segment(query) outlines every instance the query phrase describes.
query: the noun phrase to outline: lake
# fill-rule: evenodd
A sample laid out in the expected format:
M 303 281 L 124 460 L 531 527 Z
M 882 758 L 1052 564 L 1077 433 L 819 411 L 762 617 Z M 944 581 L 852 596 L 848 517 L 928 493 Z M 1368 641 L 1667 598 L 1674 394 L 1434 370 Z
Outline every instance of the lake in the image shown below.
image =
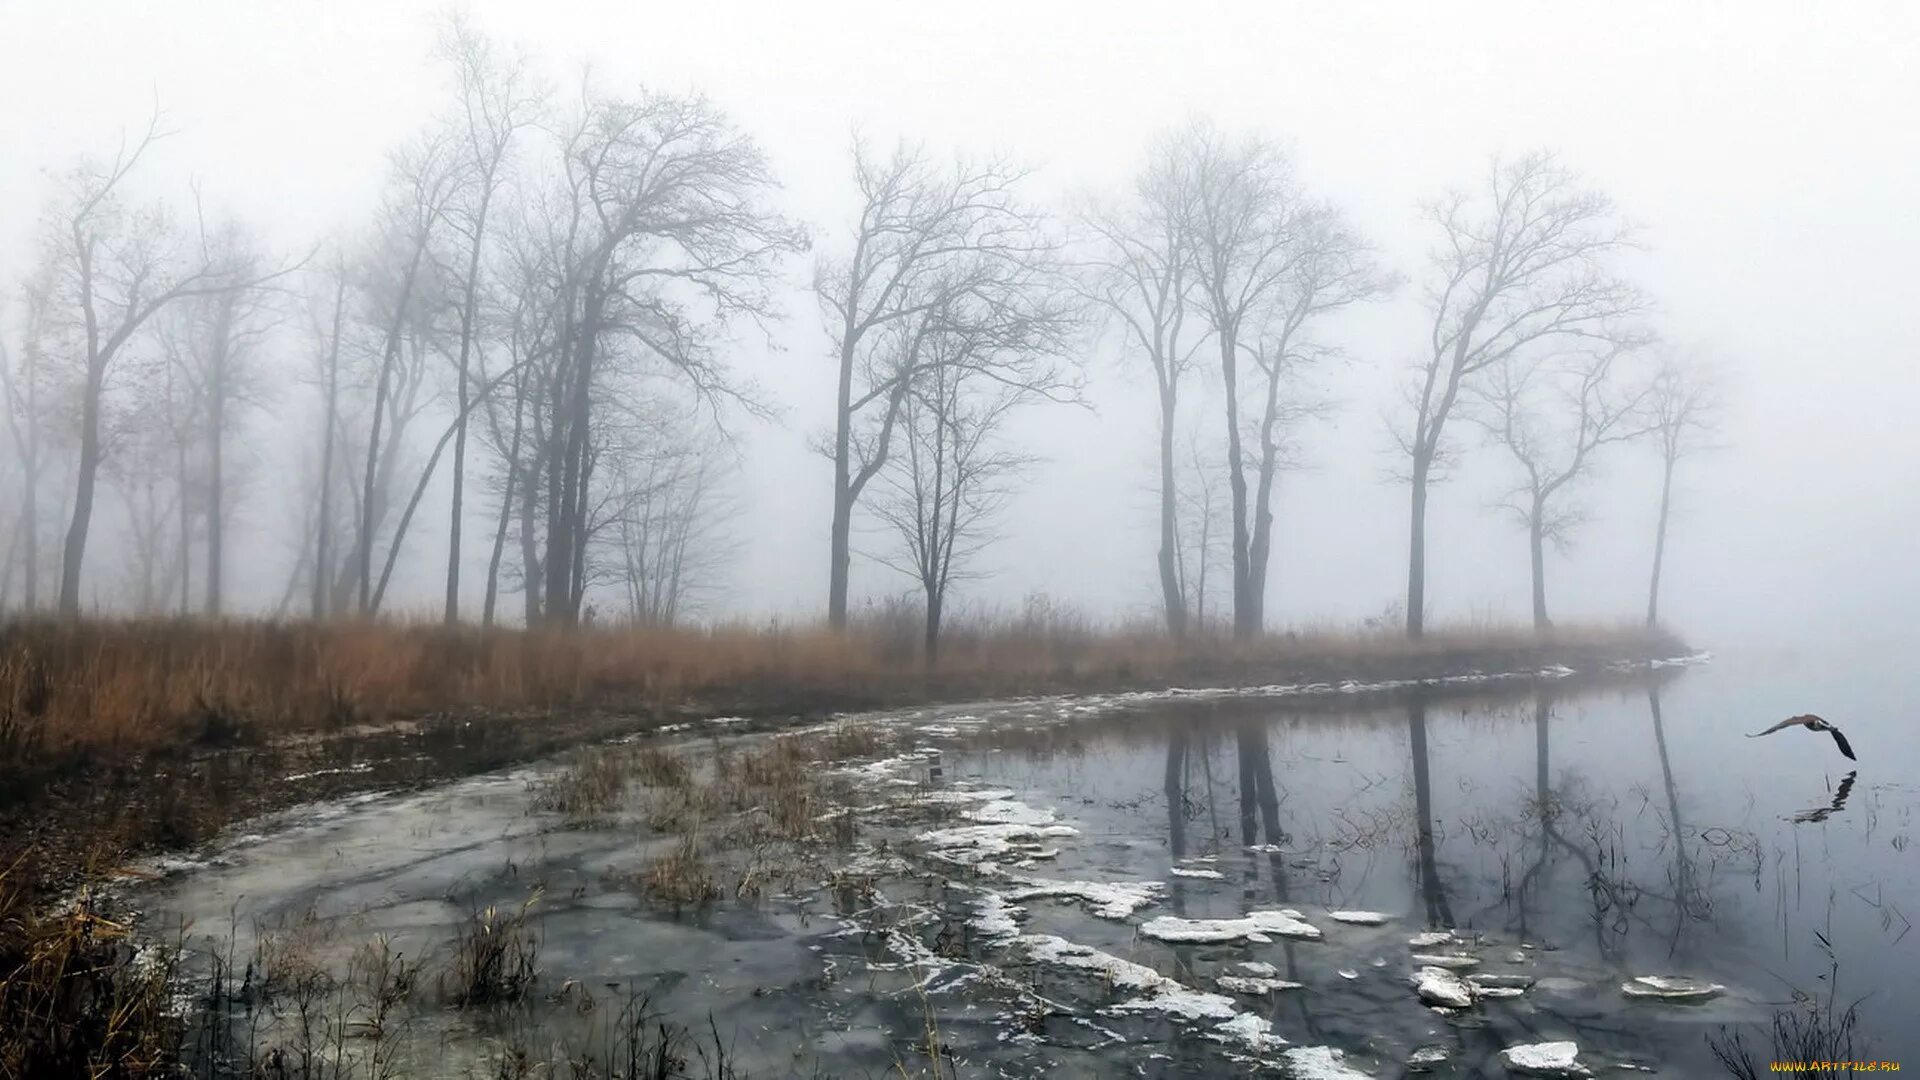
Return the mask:
M 1036 699 L 863 714 L 799 736 L 718 723 L 653 739 L 693 772 L 630 756 L 616 805 L 597 815 L 553 810 L 556 779 L 635 751 L 630 743 L 437 788 L 306 808 L 259 823 L 137 893 L 151 937 L 184 943 L 207 1075 L 244 1058 L 344 1064 L 349 1075 L 516 1075 L 502 1065 L 594 1061 L 586 1075 L 615 1075 L 611 1059 L 666 1043 L 680 1075 L 1215 1075 L 1267 1071 L 1302 1076 L 1507 1076 L 1507 1049 L 1570 1041 L 1585 1068 L 1643 1067 L 1678 1076 L 1725 1075 L 1709 1041 L 1737 1031 L 1764 1072 L 1775 1016 L 1836 1018 L 1857 1002 L 1853 1057 L 1904 1061 L 1919 1047 L 1920 976 L 1911 926 L 1920 857 L 1912 848 L 1915 754 L 1899 723 L 1913 677 L 1860 659 L 1753 655 L 1654 669 L 1534 673 L 1436 684 Z M 812 784 L 801 829 L 764 786 L 730 807 L 686 795 L 709 764 L 808 739 L 794 783 Z M 475 929 L 525 940 L 524 981 L 485 1004 L 452 976 Z M 1842 726 L 1863 762 L 1846 761 L 1827 735 L 1793 728 L 1755 741 L 1743 734 L 1810 710 Z

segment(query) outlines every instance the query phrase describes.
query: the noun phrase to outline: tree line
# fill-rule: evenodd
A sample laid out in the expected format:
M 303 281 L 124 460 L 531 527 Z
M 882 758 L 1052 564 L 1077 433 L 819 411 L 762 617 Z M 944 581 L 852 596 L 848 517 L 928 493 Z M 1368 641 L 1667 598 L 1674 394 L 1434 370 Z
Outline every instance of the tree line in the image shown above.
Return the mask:
M 924 614 L 924 654 L 934 658 L 953 585 L 978 573 L 1007 501 L 1035 461 L 1010 439 L 1008 420 L 1025 408 L 1084 400 L 1088 355 L 1117 352 L 1152 375 L 1157 407 L 1158 593 L 1168 634 L 1182 638 L 1209 620 L 1209 590 L 1225 583 L 1234 638 L 1261 633 L 1278 521 L 1276 479 L 1296 458 L 1304 422 L 1324 412 L 1310 375 L 1340 357 L 1336 315 L 1416 288 L 1430 317 L 1389 418 L 1409 497 L 1405 632 L 1425 629 L 1427 501 L 1475 434 L 1510 459 L 1515 482 L 1503 504 L 1528 537 L 1534 622 L 1548 626 L 1545 549 L 1569 540 L 1584 516 L 1577 491 L 1609 446 L 1646 438 L 1663 463 L 1646 619 L 1655 622 L 1677 466 L 1712 441 L 1719 401 L 1710 371 L 1657 341 L 1651 300 L 1618 267 L 1635 238 L 1611 201 L 1546 151 L 1493 161 L 1479 178 L 1423 208 L 1432 248 L 1413 275 L 1394 272 L 1335 201 L 1309 190 L 1282 144 L 1196 120 L 1152 140 L 1128 184 L 1057 208 L 1033 199 L 1031 170 L 1004 157 L 939 156 L 916 144 L 851 145 L 852 213 L 841 240 L 820 245 L 776 208 L 777 179 L 758 144 L 701 95 L 607 90 L 588 79 L 563 99 L 514 54 L 455 17 L 443 26 L 437 54 L 451 91 L 435 119 L 390 154 L 379 206 L 362 226 L 299 252 L 274 252 L 234 216 L 137 199 L 137 175 L 168 130 L 160 112 L 110 158 L 76 163 L 43 210 L 36 263 L 15 292 L 11 333 L 0 332 L 9 499 L 0 610 L 84 610 L 106 576 L 88 557 L 104 486 L 113 493 L 126 555 L 108 591 L 139 611 L 225 611 L 236 503 L 247 488 L 269 483 L 295 559 L 275 611 L 322 618 L 380 613 L 429 488 L 448 489 L 443 619 L 462 620 L 466 559 L 485 554 L 478 621 L 492 625 L 515 596 L 525 623 L 576 624 L 607 603 L 633 621 L 668 625 L 695 612 L 727 554 L 728 416 L 771 409 L 728 360 L 734 334 L 774 332 L 786 268 L 807 252 L 834 380 L 833 425 L 817 442 L 832 466 L 826 611 L 833 627 L 847 625 L 856 532 L 864 522 L 885 537 L 871 556 L 910 579 Z M 300 447 L 298 475 L 263 477 L 241 433 L 299 400 L 314 423 L 275 425 Z M 1191 395 L 1203 368 L 1218 373 L 1219 400 L 1197 413 Z

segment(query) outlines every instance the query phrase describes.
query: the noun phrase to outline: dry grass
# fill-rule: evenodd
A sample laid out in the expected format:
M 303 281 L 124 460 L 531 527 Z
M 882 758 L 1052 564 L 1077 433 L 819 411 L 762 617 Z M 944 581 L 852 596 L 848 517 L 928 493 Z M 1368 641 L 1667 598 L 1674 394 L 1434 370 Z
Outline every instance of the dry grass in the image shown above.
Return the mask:
M 161 619 L 100 622 L 18 622 L 0 627 L 0 761 L 83 752 L 139 751 L 185 744 L 228 745 L 285 733 L 337 729 L 361 721 L 459 708 L 538 709 L 585 706 L 662 711 L 689 704 L 791 711 L 944 693 L 1002 693 L 1300 671 L 1358 675 L 1388 667 L 1510 655 L 1671 647 L 1672 638 L 1622 626 L 1568 626 L 1543 639 L 1526 630 L 1490 627 L 1442 629 L 1412 642 L 1390 629 L 1285 633 L 1237 644 L 1211 636 L 1176 644 L 1148 625 L 1100 629 L 1080 617 L 1055 613 L 949 629 L 938 666 L 929 671 L 889 623 L 866 624 L 841 635 L 822 627 L 609 628 L 500 630 L 384 622 L 329 623 Z
M 37 1077 L 147 1075 L 171 1057 L 181 1029 L 170 1005 L 173 957 L 155 952 L 138 963 L 125 926 L 100 916 L 87 897 L 56 913 L 42 913 L 32 908 L 29 883 L 20 879 L 21 863 L 0 868 L 0 1079 L 21 1080 Z

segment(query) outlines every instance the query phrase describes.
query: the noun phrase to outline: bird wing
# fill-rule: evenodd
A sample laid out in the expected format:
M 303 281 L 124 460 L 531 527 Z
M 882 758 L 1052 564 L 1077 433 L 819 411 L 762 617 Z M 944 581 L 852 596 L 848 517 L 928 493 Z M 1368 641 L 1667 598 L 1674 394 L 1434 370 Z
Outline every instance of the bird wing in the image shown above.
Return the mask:
M 1751 734 L 1747 737 L 1759 737 L 1773 733 L 1788 727 L 1798 725 L 1803 721 L 1796 717 L 1783 720 L 1760 732 Z
M 1829 729 L 1841 753 L 1851 760 L 1857 760 L 1847 740 L 1839 730 L 1829 725 Z

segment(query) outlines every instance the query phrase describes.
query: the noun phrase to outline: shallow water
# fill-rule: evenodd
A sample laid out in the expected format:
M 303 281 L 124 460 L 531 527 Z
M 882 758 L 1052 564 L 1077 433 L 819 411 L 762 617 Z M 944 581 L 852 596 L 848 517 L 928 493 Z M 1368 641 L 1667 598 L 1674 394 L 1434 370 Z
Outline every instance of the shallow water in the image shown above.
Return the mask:
M 627 819 L 583 829 L 529 807 L 529 786 L 554 764 L 477 778 L 424 794 L 374 798 L 281 815 L 143 893 L 149 932 L 180 935 L 197 952 L 248 956 L 261 933 L 297 934 L 311 954 L 336 967 L 373 934 L 430 963 L 444 953 L 451 926 L 478 905 L 520 905 L 537 889 L 540 993 L 515 1013 L 420 1008 L 399 1054 L 408 1076 L 480 1073 L 517 1028 L 547 1040 L 603 1037 L 618 1004 L 642 993 L 667 1016 L 712 1032 L 744 1075 L 873 1075 L 927 1069 L 929 1029 L 959 1075 L 1209 1075 L 1283 1067 L 1298 1075 L 1400 1075 L 1416 1051 L 1447 1054 L 1434 1075 L 1505 1076 L 1504 1047 L 1571 1039 L 1590 1068 L 1639 1063 L 1680 1077 L 1718 1074 L 1707 1036 L 1745 1024 L 1749 1041 L 1798 996 L 1860 1003 L 1854 1056 L 1901 1060 L 1920 1048 L 1920 982 L 1908 920 L 1920 859 L 1911 846 L 1916 755 L 1897 725 L 1903 688 L 1834 663 L 1726 656 L 1709 665 L 1588 680 L 1552 677 L 1460 687 L 1333 695 L 1080 698 L 915 710 L 858 719 L 895 741 L 883 760 L 843 764 L 859 809 L 849 845 L 820 853 L 824 865 L 854 873 L 785 882 L 759 898 L 675 913 L 645 902 L 619 879 L 668 844 Z M 1420 954 L 1494 990 L 1462 1010 L 1436 1012 L 1414 990 Z M 1826 736 L 1797 730 L 1749 741 L 1742 734 L 1808 709 L 1841 723 L 1867 765 L 1845 762 Z M 1621 984 L 1642 975 L 1677 975 L 1724 988 L 1697 1004 L 1631 997 Z M 1452 941 L 1413 947 L 1411 936 L 1451 928 Z M 1333 911 L 1377 913 L 1379 926 L 1334 919 Z M 1271 990 L 1232 978 L 1299 983 Z M 1318 939 L 1287 937 L 1304 921 Z

